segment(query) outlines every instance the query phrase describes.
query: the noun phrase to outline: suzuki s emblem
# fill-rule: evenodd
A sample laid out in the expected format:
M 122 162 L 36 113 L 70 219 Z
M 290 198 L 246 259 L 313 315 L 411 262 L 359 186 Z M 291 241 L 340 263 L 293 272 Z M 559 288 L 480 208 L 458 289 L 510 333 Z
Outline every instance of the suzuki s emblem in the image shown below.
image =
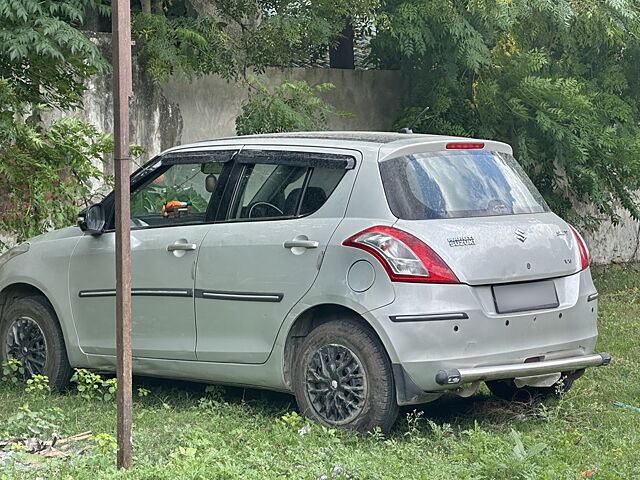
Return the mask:
M 515 230 L 515 234 L 517 239 L 522 242 L 525 242 L 527 238 L 526 232 L 519 228 Z

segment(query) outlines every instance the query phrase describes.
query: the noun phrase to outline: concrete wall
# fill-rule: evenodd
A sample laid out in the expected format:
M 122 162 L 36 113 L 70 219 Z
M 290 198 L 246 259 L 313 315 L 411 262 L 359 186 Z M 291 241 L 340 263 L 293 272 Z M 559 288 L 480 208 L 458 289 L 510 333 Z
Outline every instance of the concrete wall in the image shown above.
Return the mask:
M 142 146 L 146 153 L 137 163 L 143 162 L 171 146 L 204 140 L 235 136 L 235 119 L 241 112 L 241 107 L 248 95 L 247 88 L 236 82 L 230 82 L 213 75 L 197 78 L 190 83 L 174 80 L 159 86 L 154 85 L 134 64 L 134 95 L 130 102 L 130 125 L 131 143 Z M 398 71 L 344 70 L 317 68 L 307 69 L 296 68 L 286 70 L 270 69 L 257 77 L 268 86 L 274 86 L 288 80 L 305 80 L 311 85 L 331 82 L 336 88 L 322 93 L 322 97 L 340 110 L 355 114 L 355 118 L 346 118 L 332 115 L 328 116 L 328 129 L 333 130 L 389 130 L 399 111 L 403 90 L 403 78 Z M 84 108 L 72 114 L 97 126 L 100 131 L 113 132 L 112 109 L 111 75 L 106 75 L 92 80 L 85 95 Z M 62 112 L 53 112 L 44 119 L 48 123 L 61 116 Z M 107 173 L 112 169 L 107 164 Z
M 618 213 L 621 217 L 621 221 L 616 227 L 610 221 L 604 221 L 596 232 L 585 232 L 584 236 L 590 252 L 592 263 L 597 264 L 619 263 L 632 262 L 640 262 L 640 222 L 634 221 L 628 213 L 620 209 Z M 592 212 L 592 207 L 585 206 L 580 209 L 582 213 Z
M 258 78 L 271 87 L 289 80 L 304 80 L 313 85 L 323 83 L 332 83 L 337 87 L 324 93 L 323 98 L 339 109 L 356 114 L 354 119 L 335 116 L 329 116 L 329 130 L 389 130 L 398 113 L 402 96 L 402 78 L 398 71 L 344 70 L 315 68 L 309 69 L 269 70 Z M 235 135 L 235 118 L 241 113 L 241 106 L 247 97 L 247 90 L 240 85 L 215 76 L 207 76 L 194 80 L 189 86 L 177 80 L 171 81 L 161 87 L 162 94 L 169 104 L 178 106 L 182 120 L 181 141 L 183 143 Z

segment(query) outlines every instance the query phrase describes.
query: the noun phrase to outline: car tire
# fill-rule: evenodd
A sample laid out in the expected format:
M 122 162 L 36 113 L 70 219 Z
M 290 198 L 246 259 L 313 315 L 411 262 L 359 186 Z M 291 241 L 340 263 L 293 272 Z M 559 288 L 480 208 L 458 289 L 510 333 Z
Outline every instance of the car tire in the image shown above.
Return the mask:
M 557 397 L 568 391 L 573 386 L 573 379 L 569 379 L 566 375 L 563 375 L 558 382 L 551 386 L 547 387 L 530 387 L 532 386 L 517 387 L 513 379 L 487 381 L 486 384 L 492 394 L 497 397 L 507 401 L 511 401 L 528 402 L 536 398 L 542 398 Z
M 67 355 L 63 335 L 56 315 L 51 306 L 45 298 L 38 296 L 31 296 L 17 299 L 8 305 L 4 310 L 0 319 L 0 358 L 4 361 L 10 358 L 17 358 L 23 364 L 26 379 L 35 374 L 47 376 L 52 390 L 59 391 L 67 387 L 72 372 Z M 16 342 L 16 335 L 20 336 Z
M 384 434 L 391 429 L 398 415 L 395 387 L 391 365 L 384 347 L 371 329 L 355 320 L 346 319 L 329 321 L 314 329 L 304 340 L 297 356 L 294 371 L 294 391 L 299 408 L 302 414 L 327 427 L 352 429 L 364 433 L 379 427 Z

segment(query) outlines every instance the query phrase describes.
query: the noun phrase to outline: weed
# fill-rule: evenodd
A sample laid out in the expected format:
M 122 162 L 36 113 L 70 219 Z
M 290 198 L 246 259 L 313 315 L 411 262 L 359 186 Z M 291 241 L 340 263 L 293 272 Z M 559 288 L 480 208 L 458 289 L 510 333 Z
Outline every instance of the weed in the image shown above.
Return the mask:
M 377 441 L 382 441 L 386 438 L 380 427 L 374 427 L 375 428 L 371 431 L 367 433 L 372 440 Z
M 420 425 L 424 420 L 424 411 L 419 411 L 414 409 L 412 412 L 406 414 L 405 418 L 407 426 L 407 430 L 404 434 L 405 437 L 415 440 L 419 440 L 423 439 L 421 430 Z
M 276 421 L 294 429 L 299 429 L 303 421 L 303 417 L 299 416 L 297 412 L 293 411 L 294 412 L 287 413 L 283 415 L 278 419 Z
M 5 362 L 0 363 L 1 373 L 1 381 L 16 384 L 24 379 L 25 375 L 25 371 L 20 361 L 14 358 L 10 358 Z
M 117 378 L 103 379 L 100 375 L 90 372 L 85 369 L 75 369 L 75 372 L 71 379 L 72 382 L 76 383 L 76 388 L 82 398 L 89 400 L 97 399 L 105 401 L 113 400 L 117 386 Z
M 170 454 L 171 457 L 176 458 L 193 457 L 195 456 L 197 452 L 197 448 L 191 447 L 185 447 L 179 446 L 178 449 Z
M 112 436 L 103 432 L 92 437 L 92 442 L 94 445 L 94 450 L 103 455 L 107 455 L 116 452 L 118 447 L 116 439 Z
M 322 475 L 316 480 L 346 480 L 354 478 L 346 472 L 340 465 L 334 465 L 327 474 Z
M 36 398 L 44 399 L 45 397 L 51 393 L 51 388 L 49 384 L 49 380 L 47 376 L 41 375 L 34 375 L 26 381 L 25 392 Z
M 224 387 L 216 385 L 207 385 L 204 390 L 205 394 L 205 397 L 215 403 L 224 403 L 224 397 L 225 391 Z
M 32 411 L 27 403 L 19 407 L 17 412 L 10 416 L 5 423 L 6 432 L 14 436 L 34 436 L 43 438 L 52 436 L 60 431 L 60 425 L 64 420 L 65 416 L 60 408 L 56 407 L 47 408 L 40 410 Z
M 147 389 L 142 387 L 138 387 L 140 388 L 137 388 L 137 396 L 140 398 L 149 396 L 150 390 Z

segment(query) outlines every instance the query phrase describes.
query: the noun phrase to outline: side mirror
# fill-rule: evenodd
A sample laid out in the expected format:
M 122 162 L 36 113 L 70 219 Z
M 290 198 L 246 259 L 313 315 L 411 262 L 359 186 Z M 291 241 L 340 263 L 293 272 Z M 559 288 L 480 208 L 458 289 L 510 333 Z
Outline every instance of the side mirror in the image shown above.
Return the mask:
M 103 233 L 105 225 L 105 216 L 104 209 L 101 204 L 94 204 L 79 214 L 77 224 L 83 232 L 87 232 L 93 235 L 99 235 Z

